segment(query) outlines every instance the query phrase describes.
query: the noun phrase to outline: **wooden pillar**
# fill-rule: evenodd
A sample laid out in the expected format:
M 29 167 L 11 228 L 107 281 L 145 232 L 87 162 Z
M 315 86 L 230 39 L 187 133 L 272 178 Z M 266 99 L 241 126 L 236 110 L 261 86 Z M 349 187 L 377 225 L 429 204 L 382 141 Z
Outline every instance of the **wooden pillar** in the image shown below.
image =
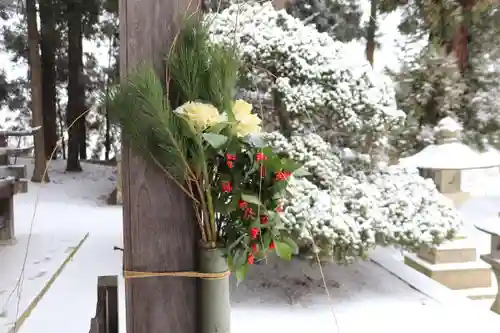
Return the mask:
M 11 245 L 15 243 L 14 218 L 14 201 L 13 197 L 15 193 L 15 189 L 13 181 L 7 180 L 0 180 L 0 245 Z
M 124 269 L 143 271 L 190 271 L 196 269 L 199 238 L 192 204 L 177 187 L 164 176 L 155 166 L 145 163 L 123 141 L 122 152 L 122 181 L 124 209 Z M 196 2 L 188 0 L 120 0 L 120 75 L 122 79 L 140 63 L 153 64 L 158 74 L 164 77 L 165 73 L 164 62 L 165 57 L 178 29 L 179 21 L 187 11 L 192 12 L 199 6 Z M 127 333 L 196 333 L 197 319 L 197 280 L 192 278 L 167 277 L 144 278 L 125 281 L 127 324 Z

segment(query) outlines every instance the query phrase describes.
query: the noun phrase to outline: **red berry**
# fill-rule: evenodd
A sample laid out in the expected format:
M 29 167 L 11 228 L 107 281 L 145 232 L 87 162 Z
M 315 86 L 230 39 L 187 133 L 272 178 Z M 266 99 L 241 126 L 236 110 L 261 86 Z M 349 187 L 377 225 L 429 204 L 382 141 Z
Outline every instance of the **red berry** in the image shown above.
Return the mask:
M 245 209 L 247 206 L 248 205 L 247 202 L 240 200 L 238 202 L 238 207 L 241 209 Z
M 251 239 L 256 239 L 258 236 L 260 231 L 259 228 L 251 228 L 250 231 Z
M 258 249 L 257 244 L 253 243 L 252 245 L 251 243 L 252 252 L 254 253 L 258 252 Z
M 251 207 L 247 207 L 246 209 L 245 207 L 244 216 L 243 214 L 244 219 L 248 219 L 254 216 L 255 216 L 255 214 L 252 209 Z
M 230 182 L 222 182 L 221 184 L 221 188 L 222 192 L 227 193 L 232 191 L 232 186 Z
M 267 160 L 267 156 L 266 156 L 261 152 L 257 153 L 255 156 L 257 161 Z

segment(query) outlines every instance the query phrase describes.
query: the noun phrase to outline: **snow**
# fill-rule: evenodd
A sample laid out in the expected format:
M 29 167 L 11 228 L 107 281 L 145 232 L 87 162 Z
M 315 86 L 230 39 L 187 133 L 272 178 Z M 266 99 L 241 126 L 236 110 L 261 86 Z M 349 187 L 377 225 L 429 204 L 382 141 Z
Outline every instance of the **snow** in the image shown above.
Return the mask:
M 88 311 L 79 316 L 69 316 L 77 325 L 88 331 L 89 321 L 95 311 L 97 275 L 118 274 L 121 268 L 121 255 L 113 251 L 113 246 L 121 244 L 121 207 L 110 207 L 105 205 L 105 198 L 113 188 L 111 181 L 113 176 L 111 167 L 83 164 L 84 172 L 76 175 L 65 174 L 61 160 L 51 164 L 49 173 L 51 184 L 30 184 L 28 193 L 15 195 L 15 221 L 17 244 L 9 247 L 0 247 L 0 305 L 6 313 L 5 317 L 0 316 L 0 333 L 8 332 L 13 323 L 17 313 L 21 315 L 67 257 L 71 249 L 77 245 L 88 232 L 89 236 L 75 256 L 36 307 L 36 309 L 44 308 L 48 302 L 51 315 L 42 315 L 49 320 L 41 327 L 47 327 L 48 332 L 57 332 L 62 330 L 62 326 L 54 330 L 50 330 L 51 325 L 61 325 L 61 321 L 55 320 L 51 311 L 64 307 L 77 314 L 80 308 Z M 19 311 L 17 311 L 17 292 L 14 288 L 20 273 L 32 219 L 35 209 L 36 213 L 33 222 L 32 237 L 28 250 L 28 256 Z M 32 321 L 28 320 L 21 328 L 29 332 Z M 27 163 L 30 170 L 32 166 L 29 160 L 19 160 L 18 163 Z M 7 297 L 13 289 L 13 295 L 7 303 Z M 97 251 L 103 252 L 102 256 L 96 256 Z
M 460 170 L 466 169 L 487 168 L 495 167 L 500 165 L 500 160 L 491 155 L 483 155 L 464 144 L 460 142 L 446 142 L 442 144 L 429 145 L 421 151 L 414 155 L 400 160 L 400 165 L 429 169 Z
M 323 265 L 324 283 L 320 269 L 305 262 L 296 261 L 292 263 L 272 260 L 266 265 L 255 265 L 252 269 L 247 280 L 232 291 L 232 331 L 236 333 L 255 332 L 256 325 L 248 325 L 258 319 L 258 327 L 271 331 L 285 331 L 293 333 L 314 332 L 400 332 L 402 326 L 406 332 L 439 332 L 443 331 L 466 332 L 491 328 L 500 324 L 499 317 L 463 298 L 441 295 L 453 293 L 399 262 L 396 250 L 379 248 L 373 261 L 360 261 L 348 266 Z M 120 275 L 123 254 L 112 247 L 122 245 L 122 208 L 104 205 L 104 198 L 112 189 L 113 174 L 110 167 L 83 164 L 84 173 L 71 175 L 64 173 L 61 161 L 54 161 L 50 171 L 51 183 L 46 185 L 30 184 L 29 193 L 16 196 L 15 210 L 17 221 L 18 245 L 1 250 L 0 290 L 11 290 L 13 281 L 20 272 L 16 269 L 3 270 L 4 264 L 19 265 L 20 254 L 26 250 L 25 243 L 36 199 L 38 203 L 33 229 L 33 234 L 26 271 L 26 277 L 43 275 L 33 280 L 26 278 L 23 287 L 23 296 L 19 313 L 24 311 L 30 299 L 34 298 L 43 284 L 64 259 L 67 249 L 73 246 L 88 232 L 88 238 L 20 328 L 20 333 L 66 332 L 70 326 L 72 333 L 88 332 L 90 320 L 95 314 L 97 276 L 102 275 Z M 464 215 L 474 222 L 480 219 L 496 216 L 495 208 L 500 202 L 500 197 L 474 198 L 472 206 L 464 205 Z M 121 332 L 124 332 L 123 280 L 119 277 Z M 8 319 L 0 319 L 0 333 L 7 333 L 7 322 L 14 320 L 11 314 Z M 0 293 L 0 301 L 5 299 L 4 293 Z M 43 261 L 49 255 L 51 260 Z M 10 312 L 15 305 L 9 305 Z M 324 289 L 326 283 L 328 294 Z
M 426 147 L 415 155 L 401 159 L 399 165 L 404 166 L 415 167 L 429 169 L 458 170 L 488 168 L 496 167 L 500 166 L 500 153 L 491 146 L 487 146 L 487 150 L 483 152 L 478 152 L 459 141 L 458 137 L 463 128 L 456 120 L 450 117 L 445 117 L 439 121 L 433 132 L 438 136 L 447 132 L 453 136 L 444 138 L 444 142 L 430 145 Z
M 444 131 L 448 131 L 454 133 L 462 131 L 463 127 L 454 119 L 450 117 L 446 117 L 441 120 L 438 123 L 435 129 L 435 132 L 440 133 L 438 132 Z

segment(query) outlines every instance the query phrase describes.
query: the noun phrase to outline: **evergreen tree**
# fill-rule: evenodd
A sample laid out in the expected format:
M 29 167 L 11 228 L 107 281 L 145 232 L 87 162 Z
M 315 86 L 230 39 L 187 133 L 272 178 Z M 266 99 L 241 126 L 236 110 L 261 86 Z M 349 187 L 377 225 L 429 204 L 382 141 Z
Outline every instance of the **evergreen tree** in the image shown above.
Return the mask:
M 354 0 L 294 0 L 287 3 L 287 12 L 303 21 L 307 24 L 312 24 L 321 32 L 326 32 L 337 40 L 344 42 L 359 38 L 363 36 L 363 30 L 361 27 L 362 10 L 358 1 Z

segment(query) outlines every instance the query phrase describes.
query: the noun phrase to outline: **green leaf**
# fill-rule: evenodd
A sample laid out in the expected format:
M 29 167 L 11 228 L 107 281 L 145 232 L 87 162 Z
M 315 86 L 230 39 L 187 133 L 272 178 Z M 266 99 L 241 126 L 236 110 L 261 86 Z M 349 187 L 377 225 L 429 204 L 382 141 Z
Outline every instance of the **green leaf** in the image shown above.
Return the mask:
M 274 193 L 279 194 L 279 196 L 286 190 L 288 183 L 288 181 L 277 181 L 271 188 L 271 189 Z
M 245 264 L 237 268 L 235 273 L 236 273 L 237 282 L 238 284 L 244 280 L 248 272 L 248 263 L 245 263 Z
M 255 148 L 265 148 L 269 146 L 267 142 L 260 136 L 256 135 L 252 135 L 251 137 L 246 137 L 248 138 L 244 139 L 244 142 L 251 146 Z
M 260 228 L 262 226 L 260 222 L 260 217 L 258 216 L 250 223 L 250 227 L 255 228 L 255 227 Z
M 291 260 L 292 258 L 292 248 L 287 243 L 279 241 L 275 241 L 275 246 L 276 252 L 280 258 L 287 260 Z
M 216 211 L 217 212 L 225 214 L 228 214 L 236 210 L 238 206 L 238 200 L 237 196 L 233 196 L 228 203 L 227 200 L 218 199 L 214 199 L 214 207 Z M 217 193 L 213 193 L 213 197 L 217 197 Z M 235 190 L 237 189 L 233 188 L 233 192 L 237 191 Z
M 287 237 L 282 239 L 283 242 L 290 246 L 292 254 L 297 255 L 299 251 L 299 248 L 297 244 L 290 238 Z
M 293 172 L 301 168 L 302 166 L 302 165 L 293 160 L 284 158 L 286 159 L 281 159 L 283 169 L 290 172 Z
M 202 136 L 213 148 L 218 149 L 228 142 L 228 137 L 225 136 L 220 134 L 212 133 L 203 133 Z
M 260 206 L 262 206 L 262 204 L 258 197 L 255 195 L 250 194 L 246 194 L 242 193 L 241 197 L 241 201 L 242 200 L 248 203 L 254 204 Z
M 240 248 L 238 248 L 235 252 L 231 259 L 228 263 L 230 262 L 231 264 L 230 268 L 232 272 L 233 271 L 236 270 L 241 266 L 247 262 L 247 251 Z
M 213 133 L 218 134 L 222 131 L 231 124 L 228 122 L 221 122 L 216 124 L 215 124 L 207 129 L 206 131 L 209 133 Z
M 241 243 L 245 237 L 244 233 L 243 235 L 242 235 L 232 243 L 229 245 L 228 250 L 228 251 L 232 251 L 232 249 L 233 249 Z M 231 259 L 233 258 L 231 257 L 230 257 Z M 229 265 L 230 267 L 232 266 L 230 265 Z M 232 261 L 231 262 L 232 264 Z
M 306 177 L 311 175 L 311 174 L 306 168 L 302 167 L 301 167 L 292 173 L 294 174 L 293 175 L 297 177 Z
M 269 222 L 273 227 L 273 231 L 276 231 L 279 235 L 279 231 L 278 230 L 284 229 L 284 226 L 281 220 L 281 219 L 280 215 L 276 212 L 272 211 L 268 211 L 267 213 L 269 217 Z

